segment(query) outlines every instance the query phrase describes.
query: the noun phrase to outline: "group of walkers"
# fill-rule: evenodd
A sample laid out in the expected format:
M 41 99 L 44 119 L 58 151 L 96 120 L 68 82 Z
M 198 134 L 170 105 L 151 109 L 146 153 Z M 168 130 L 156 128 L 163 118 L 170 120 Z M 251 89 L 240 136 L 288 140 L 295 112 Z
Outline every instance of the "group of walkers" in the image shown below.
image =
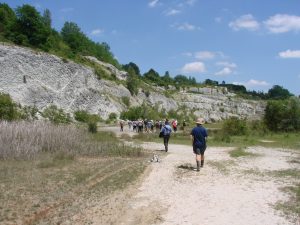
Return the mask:
M 168 152 L 168 145 L 170 137 L 172 132 L 177 132 L 177 128 L 178 124 L 177 120 L 174 120 L 170 123 L 168 119 L 165 119 L 165 121 L 160 121 L 156 120 L 155 123 L 151 120 L 144 119 L 146 120 L 127 121 L 129 130 L 140 133 L 141 132 L 154 132 L 154 127 L 156 132 L 160 131 L 159 132 L 159 137 L 163 138 L 164 148 L 165 146 L 165 152 Z M 193 152 L 195 155 L 196 162 L 196 166 L 195 170 L 198 172 L 200 171 L 200 167 L 204 167 L 204 153 L 206 149 L 206 140 L 208 136 L 206 128 L 202 125 L 206 122 L 203 118 L 199 118 L 195 121 L 196 125 L 191 131 L 190 134 L 192 140 Z M 125 122 L 120 120 L 120 130 L 123 131 L 124 126 Z M 184 120 L 181 128 L 185 129 L 186 123 Z
M 124 130 L 124 126 L 127 124 L 130 131 L 136 132 L 138 133 L 145 132 L 150 133 L 157 132 L 161 130 L 165 124 L 166 121 L 162 121 L 156 120 L 157 121 L 144 119 L 138 119 L 140 120 L 135 120 L 131 121 L 131 120 L 124 122 L 126 121 L 121 120 L 120 123 L 120 131 L 122 131 Z M 178 123 L 176 119 L 174 119 L 171 124 L 174 132 L 177 132 L 177 129 Z M 184 120 L 182 126 L 184 130 L 185 125 L 186 127 L 186 123 Z

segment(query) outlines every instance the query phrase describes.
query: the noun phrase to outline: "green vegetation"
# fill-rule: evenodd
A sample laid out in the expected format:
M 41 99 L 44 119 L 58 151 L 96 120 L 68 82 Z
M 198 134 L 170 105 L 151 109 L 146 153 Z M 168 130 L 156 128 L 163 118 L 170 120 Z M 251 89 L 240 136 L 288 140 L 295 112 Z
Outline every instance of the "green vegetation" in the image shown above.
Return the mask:
M 18 118 L 18 113 L 16 105 L 12 100 L 10 96 L 8 94 L 4 94 L 0 93 L 0 120 L 6 120 L 10 121 Z
M 87 123 L 91 121 L 95 122 L 99 122 L 102 121 L 102 120 L 99 115 L 95 114 L 89 114 L 87 111 L 83 110 L 79 110 L 74 113 L 74 117 L 76 121 Z
M 257 92 L 253 91 L 247 91 L 245 87 L 241 85 L 229 84 L 221 83 L 208 79 L 198 83 L 194 77 L 187 77 L 180 74 L 172 76 L 167 70 L 162 76 L 152 68 L 147 72 L 142 75 L 138 66 L 132 62 L 124 65 L 120 65 L 112 53 L 109 46 L 106 42 L 98 43 L 91 40 L 84 34 L 76 23 L 68 21 L 65 22 L 60 32 L 52 28 L 52 23 L 51 12 L 47 9 L 41 14 L 36 8 L 30 5 L 26 4 L 18 7 L 14 10 L 10 8 L 8 4 L 4 3 L 0 3 L 0 41 L 4 41 L 45 51 L 62 57 L 63 61 L 67 63 L 69 59 L 79 63 L 91 66 L 95 71 L 95 73 L 99 79 L 108 79 L 116 81 L 114 74 L 110 75 L 100 66 L 93 63 L 81 56 L 93 56 L 100 60 L 111 64 L 120 69 L 122 68 L 128 72 L 128 78 L 126 82 L 126 86 L 132 95 L 137 95 L 139 90 L 143 85 L 142 83 L 154 84 L 163 87 L 168 90 L 170 86 L 175 87 L 175 90 L 188 87 L 217 86 L 224 88 L 221 92 L 225 93 L 225 88 L 245 98 L 262 99 L 286 99 L 291 96 L 289 91 L 278 85 L 273 86 L 268 93 Z M 150 93 L 149 90 L 145 90 L 147 97 Z
M 130 98 L 126 96 L 124 96 L 122 97 L 122 101 L 128 108 L 130 105 Z
M 292 97 L 286 100 L 277 100 L 269 101 L 266 107 L 264 119 L 264 121 L 266 125 L 270 130 L 275 131 L 299 131 L 300 129 L 300 99 L 295 97 Z
M 65 22 L 65 23 L 60 33 L 54 30 L 51 26 L 51 13 L 47 8 L 42 15 L 33 7 L 27 4 L 17 7 L 15 11 L 11 9 L 6 3 L 0 3 L 0 34 L 1 40 L 9 41 L 17 44 L 36 48 L 56 54 L 64 58 L 72 59 L 72 60 L 81 55 L 87 55 L 96 57 L 100 60 L 114 65 L 120 68 L 119 64 L 111 52 L 108 43 L 96 43 L 89 39 L 74 22 Z
M 233 150 L 229 152 L 229 155 L 234 158 L 246 156 L 256 156 L 258 155 L 250 152 L 245 151 L 245 148 L 240 147 L 238 148 Z
M 52 122 L 56 124 L 67 124 L 71 122 L 71 119 L 69 114 L 64 112 L 63 109 L 56 108 L 58 107 L 54 105 L 51 105 L 44 109 L 43 113 L 42 111 L 42 116 Z

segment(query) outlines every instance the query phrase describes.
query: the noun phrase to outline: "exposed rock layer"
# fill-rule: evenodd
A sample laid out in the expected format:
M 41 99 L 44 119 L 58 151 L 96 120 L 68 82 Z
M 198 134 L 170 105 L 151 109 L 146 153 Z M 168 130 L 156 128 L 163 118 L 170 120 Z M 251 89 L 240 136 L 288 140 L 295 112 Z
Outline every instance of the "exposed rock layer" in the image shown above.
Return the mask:
M 113 112 L 118 114 L 124 110 L 126 110 L 126 106 L 122 103 L 122 97 L 126 96 L 130 98 L 131 105 L 139 105 L 145 102 L 152 105 L 156 104 L 168 111 L 172 109 L 176 110 L 185 107 L 193 112 L 198 116 L 202 116 L 211 121 L 216 121 L 233 116 L 253 118 L 257 118 L 261 117 L 264 111 L 265 103 L 258 101 L 253 101 L 235 98 L 233 93 L 228 93 L 226 89 L 208 88 L 193 88 L 173 94 L 172 97 L 165 97 L 163 88 L 152 87 L 148 97 L 140 90 L 137 96 L 133 97 L 125 86 L 112 81 L 97 79 L 93 69 L 70 61 L 64 60 L 56 56 L 22 47 L 13 46 L 5 44 L 0 44 L 0 92 L 9 93 L 13 100 L 23 105 L 36 106 L 40 111 L 52 104 L 61 108 L 70 113 L 79 110 L 86 110 L 91 113 L 99 114 L 104 119 L 108 118 L 108 115 Z M 114 67 L 91 58 L 89 58 L 117 77 L 121 79 L 126 79 L 126 72 L 118 70 Z

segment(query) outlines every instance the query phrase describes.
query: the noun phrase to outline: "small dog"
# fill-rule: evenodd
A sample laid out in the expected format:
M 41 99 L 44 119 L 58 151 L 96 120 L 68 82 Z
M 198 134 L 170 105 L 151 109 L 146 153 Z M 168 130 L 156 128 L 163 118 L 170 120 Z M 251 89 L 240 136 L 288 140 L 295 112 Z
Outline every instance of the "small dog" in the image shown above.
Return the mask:
M 159 156 L 157 154 L 153 154 L 153 156 L 151 160 L 151 162 L 160 162 Z

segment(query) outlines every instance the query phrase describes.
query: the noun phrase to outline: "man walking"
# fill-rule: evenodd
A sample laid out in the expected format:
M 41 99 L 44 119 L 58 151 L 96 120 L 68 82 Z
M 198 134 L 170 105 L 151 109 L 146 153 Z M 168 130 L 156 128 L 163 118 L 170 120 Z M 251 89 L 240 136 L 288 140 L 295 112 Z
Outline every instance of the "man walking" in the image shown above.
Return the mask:
M 207 134 L 207 129 L 202 126 L 205 122 L 203 118 L 198 118 L 196 122 L 197 126 L 192 129 L 191 134 L 193 146 L 193 152 L 194 152 L 196 156 L 197 169 L 198 173 L 200 170 L 200 166 L 203 167 L 204 163 L 204 153 L 206 149 L 206 140 L 208 135 Z M 201 162 L 201 166 L 200 164 Z
M 172 130 L 170 125 L 169 124 L 168 119 L 166 119 L 165 123 L 161 130 L 161 132 L 163 135 L 165 150 L 167 153 L 168 151 L 168 144 L 169 140 Z

